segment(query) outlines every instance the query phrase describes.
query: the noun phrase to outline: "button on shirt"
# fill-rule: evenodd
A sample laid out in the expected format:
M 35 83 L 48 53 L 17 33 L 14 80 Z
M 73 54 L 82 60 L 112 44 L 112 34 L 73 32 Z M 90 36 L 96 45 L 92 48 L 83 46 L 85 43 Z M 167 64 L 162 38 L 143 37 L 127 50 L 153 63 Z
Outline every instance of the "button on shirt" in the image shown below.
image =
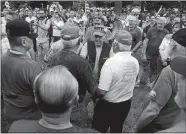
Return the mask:
M 106 61 L 102 68 L 101 73 L 99 84 L 99 89 L 106 91 L 108 91 L 103 98 L 104 99 L 107 101 L 111 102 L 116 103 L 122 102 L 130 99 L 133 95 L 133 91 L 135 84 L 136 78 L 138 74 L 139 70 L 139 65 L 138 60 L 131 56 L 131 52 L 120 52 L 118 53 L 117 53 L 112 57 Z

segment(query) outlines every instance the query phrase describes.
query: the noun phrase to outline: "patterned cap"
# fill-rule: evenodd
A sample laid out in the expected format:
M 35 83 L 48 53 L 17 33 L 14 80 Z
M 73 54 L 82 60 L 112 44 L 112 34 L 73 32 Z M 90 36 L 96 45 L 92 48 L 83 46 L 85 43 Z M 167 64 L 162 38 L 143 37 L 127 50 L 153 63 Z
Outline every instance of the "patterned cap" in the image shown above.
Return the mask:
M 119 30 L 115 35 L 115 40 L 124 45 L 132 45 L 132 35 L 127 31 L 123 30 Z
M 63 29 L 61 31 L 61 35 L 62 39 L 67 40 L 72 40 L 77 38 L 81 35 L 79 34 L 80 32 L 80 28 L 76 25 L 72 23 L 66 23 L 63 27 Z

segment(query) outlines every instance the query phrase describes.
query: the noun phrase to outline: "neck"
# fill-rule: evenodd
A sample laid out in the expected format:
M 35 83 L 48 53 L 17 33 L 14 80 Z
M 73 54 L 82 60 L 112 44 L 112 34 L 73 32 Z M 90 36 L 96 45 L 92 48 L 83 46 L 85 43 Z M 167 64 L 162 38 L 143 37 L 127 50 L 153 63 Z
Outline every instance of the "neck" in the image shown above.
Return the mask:
M 77 53 L 77 51 L 79 47 L 78 45 L 77 45 L 73 47 L 66 50 L 74 51 L 72 52 Z
M 47 128 L 58 129 L 63 129 L 72 127 L 72 124 L 70 123 L 70 119 L 72 108 L 69 109 L 69 110 L 62 114 L 48 114 L 42 113 L 42 120 L 41 118 L 39 122 L 40 124 L 41 125 Z
M 130 52 L 132 50 L 117 50 L 113 53 L 117 54 L 115 53 L 124 52 Z
M 11 50 L 20 52 L 21 53 L 26 54 L 28 52 L 22 47 L 15 47 L 11 48 Z

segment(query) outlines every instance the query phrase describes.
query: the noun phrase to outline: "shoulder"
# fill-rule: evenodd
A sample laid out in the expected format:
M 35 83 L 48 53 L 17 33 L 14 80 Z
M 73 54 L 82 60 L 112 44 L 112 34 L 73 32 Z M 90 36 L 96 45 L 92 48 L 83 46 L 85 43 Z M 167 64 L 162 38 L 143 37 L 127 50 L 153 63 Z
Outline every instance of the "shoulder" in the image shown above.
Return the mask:
M 169 32 L 168 30 L 164 28 L 163 32 L 166 34 L 170 33 Z
M 156 32 L 157 30 L 157 28 L 155 27 L 151 27 L 151 29 L 150 27 L 148 31 L 151 32 Z
M 168 66 L 164 68 L 161 72 L 159 77 L 163 79 L 161 80 L 164 80 L 168 82 L 169 83 L 171 83 L 175 81 L 175 76 L 176 78 L 175 72 L 169 67 L 171 66 Z
M 9 132 L 9 133 L 13 133 L 11 132 L 15 133 L 18 132 L 16 133 L 27 132 L 35 132 L 33 131 L 37 128 L 38 122 L 39 121 L 33 120 L 19 120 L 14 122 L 13 123 L 10 127 Z
M 33 60 L 26 60 L 27 65 L 26 63 L 25 66 L 22 67 L 28 67 L 34 69 L 34 70 L 40 68 L 40 64 L 36 62 Z
M 63 48 L 64 45 L 63 45 L 61 40 L 60 40 L 56 42 L 51 45 L 51 48 L 54 49 L 58 49 Z
M 172 34 L 168 34 L 164 37 L 167 39 L 171 39 L 172 38 Z

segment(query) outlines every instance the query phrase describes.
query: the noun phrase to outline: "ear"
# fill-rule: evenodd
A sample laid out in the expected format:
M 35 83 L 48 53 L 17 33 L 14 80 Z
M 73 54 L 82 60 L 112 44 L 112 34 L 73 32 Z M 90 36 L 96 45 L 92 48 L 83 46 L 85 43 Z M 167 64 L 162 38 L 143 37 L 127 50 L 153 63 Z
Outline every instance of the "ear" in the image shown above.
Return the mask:
M 79 95 L 77 95 L 73 102 L 70 104 L 73 105 L 78 106 L 79 104 Z
M 33 90 L 34 94 L 34 100 L 36 104 L 38 104 L 38 100 L 35 94 L 35 90 Z
M 26 39 L 25 38 L 21 38 L 22 45 L 25 46 L 26 46 Z

